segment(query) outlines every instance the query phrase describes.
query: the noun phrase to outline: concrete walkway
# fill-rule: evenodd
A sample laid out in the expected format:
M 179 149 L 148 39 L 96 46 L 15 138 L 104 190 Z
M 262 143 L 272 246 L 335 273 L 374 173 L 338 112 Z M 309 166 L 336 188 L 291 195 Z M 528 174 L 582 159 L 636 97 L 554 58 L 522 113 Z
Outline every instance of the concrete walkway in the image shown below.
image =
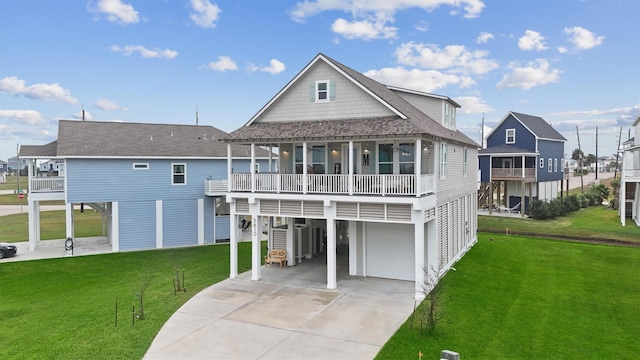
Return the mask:
M 181 307 L 165 324 L 157 335 L 144 358 L 148 360 L 171 359 L 373 359 L 385 343 L 408 318 L 414 310 L 413 291 L 413 282 L 348 276 L 343 262 L 338 271 L 338 290 L 326 290 L 326 261 L 324 257 L 318 257 L 292 267 L 280 268 L 276 265 L 262 267 L 262 281 L 250 281 L 251 272 L 241 274 L 237 279 L 227 279 L 200 292 Z

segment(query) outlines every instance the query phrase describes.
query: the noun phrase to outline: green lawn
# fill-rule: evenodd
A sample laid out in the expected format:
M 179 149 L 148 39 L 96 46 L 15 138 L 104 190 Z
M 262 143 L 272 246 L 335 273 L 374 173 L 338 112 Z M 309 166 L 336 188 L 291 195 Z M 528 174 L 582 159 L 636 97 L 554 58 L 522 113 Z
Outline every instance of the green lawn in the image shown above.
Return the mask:
M 508 228 L 509 233 L 528 235 L 540 234 L 546 237 L 555 237 L 581 239 L 600 241 L 604 240 L 611 241 L 622 241 L 640 244 L 640 228 L 633 225 L 632 221 L 627 221 L 627 226 L 621 227 L 617 211 L 604 206 L 581 209 L 568 215 L 548 220 L 536 220 L 528 218 L 519 218 L 478 215 L 478 225 L 479 231 L 500 233 L 505 234 Z
M 28 241 L 28 210 L 26 205 L 23 208 L 24 213 L 4 216 L 0 216 L 1 241 L 6 242 L 24 242 Z M 78 210 L 74 210 L 74 229 L 75 237 L 102 236 L 102 215 L 88 208 L 82 213 Z M 40 214 L 41 236 L 41 240 L 60 239 L 66 238 L 65 229 L 65 211 L 42 211 Z
M 158 331 L 170 316 L 189 298 L 206 287 L 228 277 L 229 269 L 229 245 L 211 245 L 179 249 L 121 253 L 80 257 L 4 263 L 0 264 L 0 337 L 0 359 L 141 359 Z M 131 288 L 139 285 L 143 277 L 149 275 L 154 276 L 145 296 L 145 320 L 136 322 L 132 327 L 131 305 L 136 299 Z M 184 270 L 187 292 L 174 295 L 172 266 L 176 260 Z M 250 269 L 251 243 L 239 243 L 239 272 Z M 119 305 L 118 325 L 115 327 L 115 311 L 116 299 Z
M 417 359 L 420 350 L 426 359 L 438 359 L 441 350 L 447 349 L 459 352 L 462 359 L 631 359 L 640 354 L 640 343 L 636 340 L 640 331 L 640 280 L 640 248 L 634 248 L 545 240 L 523 237 L 480 233 L 480 241 L 455 265 L 456 271 L 450 271 L 443 279 L 442 317 L 433 334 L 420 334 L 417 316 L 411 329 L 409 319 L 387 343 L 376 359 Z

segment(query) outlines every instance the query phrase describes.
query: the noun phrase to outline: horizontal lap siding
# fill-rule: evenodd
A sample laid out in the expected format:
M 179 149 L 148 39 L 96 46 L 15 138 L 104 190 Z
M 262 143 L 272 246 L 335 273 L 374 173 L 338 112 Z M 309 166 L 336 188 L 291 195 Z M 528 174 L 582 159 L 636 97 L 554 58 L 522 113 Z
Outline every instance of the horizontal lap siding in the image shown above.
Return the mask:
M 216 198 L 210 197 L 205 197 L 204 200 L 204 243 L 211 243 L 215 242 L 214 233 L 214 210 L 215 202 Z
M 119 227 L 120 251 L 135 250 L 152 249 L 156 248 L 156 201 L 141 201 L 139 202 L 125 202 L 119 203 Z
M 197 200 L 172 200 L 163 202 L 163 246 L 166 247 L 197 245 L 197 228 L 198 224 L 197 219 Z
M 218 216 L 215 218 L 216 224 L 215 230 L 216 232 L 216 240 L 230 240 L 230 215 L 224 215 L 222 216 Z

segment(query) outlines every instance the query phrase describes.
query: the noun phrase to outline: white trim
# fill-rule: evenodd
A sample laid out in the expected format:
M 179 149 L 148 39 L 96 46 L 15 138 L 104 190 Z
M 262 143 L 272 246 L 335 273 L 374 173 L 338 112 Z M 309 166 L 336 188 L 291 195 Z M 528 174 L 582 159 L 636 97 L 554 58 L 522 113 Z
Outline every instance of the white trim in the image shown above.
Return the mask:
M 203 245 L 205 242 L 204 226 L 205 224 L 205 217 L 204 198 L 198 198 L 197 201 L 198 215 L 197 213 L 198 231 L 198 245 Z M 215 201 L 214 203 L 214 214 L 215 212 Z M 215 222 L 215 217 L 213 218 L 214 222 Z
M 506 129 L 505 130 L 505 144 L 515 144 L 516 142 L 516 129 L 514 128 L 508 128 Z M 509 139 L 511 137 L 512 137 L 512 140 L 510 142 Z M 510 137 L 510 131 L 512 134 Z
M 316 80 L 314 83 L 314 94 L 315 102 L 318 103 L 323 103 L 330 102 L 330 80 Z M 320 94 L 319 85 L 321 84 L 325 84 L 326 88 L 323 92 L 327 93 L 326 94 L 326 98 L 322 99 L 321 100 L 319 96 Z
M 112 251 L 115 252 L 119 252 L 119 204 L 117 201 L 111 203 L 112 211 L 111 235 Z
M 163 248 L 163 200 L 156 200 L 156 248 L 160 249 Z

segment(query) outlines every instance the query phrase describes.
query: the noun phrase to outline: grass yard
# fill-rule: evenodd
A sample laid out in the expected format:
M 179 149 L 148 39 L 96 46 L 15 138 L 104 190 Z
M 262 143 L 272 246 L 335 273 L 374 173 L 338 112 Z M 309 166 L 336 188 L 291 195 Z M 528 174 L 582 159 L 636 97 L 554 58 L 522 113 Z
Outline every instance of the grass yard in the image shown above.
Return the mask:
M 4 216 L 0 216 L 1 241 L 6 242 L 24 242 L 28 241 L 28 211 L 27 206 L 23 206 L 24 213 Z M 102 215 L 88 208 L 82 214 L 79 209 L 74 211 L 74 227 L 75 237 L 102 236 Z M 60 239 L 66 238 L 65 229 L 65 211 L 42 211 L 40 214 L 41 236 L 41 240 Z
M 456 271 L 451 271 L 443 278 L 442 303 L 442 316 L 433 334 L 420 335 L 418 310 L 411 329 L 409 319 L 386 344 L 375 359 L 417 359 L 420 350 L 426 359 L 438 359 L 441 350 L 447 349 L 459 352 L 462 359 L 633 359 L 640 353 L 640 343 L 636 340 L 640 331 L 640 307 L 637 302 L 640 297 L 640 249 L 568 242 L 481 233 L 479 242 L 455 265 Z
M 621 227 L 617 211 L 604 206 L 584 208 L 565 216 L 547 220 L 536 220 L 528 218 L 519 218 L 478 215 L 478 231 L 500 233 L 505 234 L 508 228 L 509 233 L 526 235 L 543 234 L 542 236 L 593 240 L 598 241 L 606 240 L 611 241 L 622 241 L 640 244 L 640 228 L 632 224 L 633 222 L 629 220 L 626 227 Z
M 0 264 L 0 327 L 0 359 L 141 359 L 156 334 L 169 317 L 189 298 L 206 287 L 228 277 L 229 269 L 229 245 L 211 245 L 179 249 L 121 253 L 80 257 L 4 263 Z M 145 295 L 145 320 L 131 324 L 132 303 L 136 301 L 132 288 L 141 285 L 143 276 L 153 275 L 152 282 Z M 173 265 L 176 260 L 184 270 L 187 293 L 173 294 Z M 250 269 L 251 243 L 239 243 L 239 272 Z M 118 325 L 115 327 L 115 308 L 116 298 L 119 303 Z

